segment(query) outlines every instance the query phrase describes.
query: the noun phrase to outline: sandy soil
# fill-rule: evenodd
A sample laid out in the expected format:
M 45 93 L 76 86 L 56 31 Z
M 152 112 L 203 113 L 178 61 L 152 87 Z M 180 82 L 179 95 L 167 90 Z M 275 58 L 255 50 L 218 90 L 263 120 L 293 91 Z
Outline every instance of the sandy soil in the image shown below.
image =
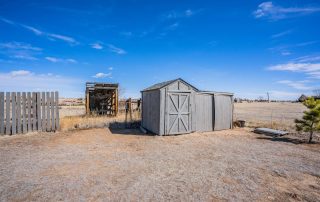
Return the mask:
M 226 131 L 193 134 L 165 137 L 140 135 L 139 131 L 129 130 L 111 130 L 103 128 L 52 134 L 34 134 L 6 137 L 0 137 L 0 201 L 129 201 L 250 201 L 254 200 L 263 201 L 318 201 L 320 197 L 320 144 L 299 144 L 290 138 L 272 139 L 249 132 L 248 129 L 238 129 Z

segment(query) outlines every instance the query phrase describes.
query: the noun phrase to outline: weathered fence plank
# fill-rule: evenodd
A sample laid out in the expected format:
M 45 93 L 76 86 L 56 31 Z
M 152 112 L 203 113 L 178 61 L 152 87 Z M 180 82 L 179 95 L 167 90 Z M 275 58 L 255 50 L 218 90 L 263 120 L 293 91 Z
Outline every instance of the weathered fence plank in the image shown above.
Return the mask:
M 19 92 L 18 91 L 16 100 L 17 104 L 17 109 L 16 113 L 17 119 L 17 133 L 20 134 L 21 132 L 21 128 L 22 130 L 21 125 L 21 93 Z
M 5 129 L 4 120 L 4 92 L 0 92 L 0 135 L 3 135 L 4 133 L 4 127 Z
M 36 101 L 37 108 L 36 106 L 37 114 L 37 125 L 38 131 L 41 131 L 42 130 L 41 115 L 41 101 L 40 92 L 38 92 L 36 93 L 36 97 L 37 103 Z
M 37 129 L 37 119 L 36 114 L 37 116 L 36 103 L 37 105 L 36 100 L 36 94 L 34 91 L 32 94 L 32 122 L 33 128 L 32 126 L 33 131 L 36 131 Z
M 52 120 L 51 127 L 51 131 L 55 131 L 55 112 L 54 114 L 55 107 L 54 107 L 55 105 L 54 100 L 55 102 L 54 97 L 54 92 L 51 92 L 51 122 Z
M 48 92 L 46 92 L 46 102 L 47 118 L 47 131 L 50 131 L 51 127 L 50 114 L 50 102 L 51 104 L 50 93 Z
M 41 109 L 42 107 L 42 131 L 45 131 L 46 129 L 46 105 L 45 92 L 42 92 Z
M 56 122 L 55 120 L 56 126 L 56 130 L 59 130 L 59 123 L 60 125 L 59 118 L 59 96 L 57 90 L 55 93 L 55 108 L 56 116 L 55 114 Z
M 14 92 L 12 92 L 12 104 L 11 102 L 12 106 L 12 111 L 11 109 L 12 115 L 12 135 L 15 135 L 16 133 L 16 93 Z
M 28 125 L 27 128 L 28 132 L 31 132 L 32 131 L 31 116 L 31 94 L 29 91 L 27 94 L 27 102 L 28 118 L 28 123 L 27 121 Z
M 6 134 L 9 135 L 11 134 L 11 122 L 10 124 L 11 120 L 10 109 L 10 103 L 11 101 L 10 96 L 10 92 L 6 92 Z
M 59 127 L 59 119 L 58 92 L 31 92 L 33 93 L 27 92 L 11 92 L 0 92 L 0 135 L 6 134 L 7 135 L 11 135 L 29 132 L 34 131 L 56 131 Z
M 27 124 L 26 109 L 26 94 L 24 91 L 22 94 L 22 126 L 23 124 L 22 128 L 22 132 L 25 133 L 27 132 Z

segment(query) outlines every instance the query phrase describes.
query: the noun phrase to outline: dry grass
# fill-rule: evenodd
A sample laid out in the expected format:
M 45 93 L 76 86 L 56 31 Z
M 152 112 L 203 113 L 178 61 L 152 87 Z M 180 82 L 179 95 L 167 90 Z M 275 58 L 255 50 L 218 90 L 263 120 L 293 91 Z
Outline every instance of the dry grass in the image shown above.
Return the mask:
M 95 115 L 90 115 L 70 116 L 64 116 L 64 117 L 60 119 L 60 126 L 62 131 L 68 131 L 78 129 L 100 128 L 104 127 L 109 126 L 110 123 L 118 122 L 120 123 L 124 123 L 125 121 L 125 114 L 120 114 L 116 117 L 101 116 Z M 136 111 L 133 115 L 132 120 L 136 121 L 140 120 L 140 115 Z M 128 119 L 129 121 L 129 117 L 128 115 Z
M 276 129 L 286 130 L 290 131 L 294 131 L 295 129 L 294 119 L 303 117 L 303 111 L 307 109 L 300 103 L 291 103 L 287 102 L 281 103 L 265 103 L 255 102 L 253 103 L 235 103 L 234 108 L 234 120 L 238 120 L 242 119 L 246 121 L 246 125 L 250 127 L 266 127 Z
M 295 130 L 294 123 L 294 119 L 303 117 L 303 112 L 306 108 L 300 103 L 291 103 L 287 102 L 281 103 L 265 103 L 255 102 L 253 103 L 235 103 L 234 108 L 234 120 L 238 120 L 241 119 L 246 120 L 246 125 L 250 127 L 265 127 L 284 130 L 293 131 Z M 85 116 L 85 106 L 62 106 L 60 110 L 61 123 L 61 127 L 63 131 L 79 128 L 87 128 L 102 127 L 106 125 L 111 122 L 117 121 L 122 123 L 125 119 L 125 116 L 122 114 L 116 118 L 99 116 Z M 134 120 L 139 120 L 138 114 L 134 114 Z

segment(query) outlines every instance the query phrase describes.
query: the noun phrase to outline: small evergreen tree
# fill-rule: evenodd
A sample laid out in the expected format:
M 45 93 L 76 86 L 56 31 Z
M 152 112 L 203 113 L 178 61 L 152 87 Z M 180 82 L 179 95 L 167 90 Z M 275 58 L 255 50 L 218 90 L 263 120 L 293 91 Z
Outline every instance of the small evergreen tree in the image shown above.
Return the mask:
M 309 143 L 311 143 L 312 142 L 313 134 L 315 131 L 319 131 L 320 129 L 320 100 L 316 100 L 313 98 L 308 98 L 308 99 L 303 102 L 303 104 L 309 109 L 306 111 L 304 111 L 304 117 L 303 115 L 302 119 L 297 119 L 295 120 L 296 126 L 296 130 L 299 131 L 309 132 L 310 136 L 309 137 Z

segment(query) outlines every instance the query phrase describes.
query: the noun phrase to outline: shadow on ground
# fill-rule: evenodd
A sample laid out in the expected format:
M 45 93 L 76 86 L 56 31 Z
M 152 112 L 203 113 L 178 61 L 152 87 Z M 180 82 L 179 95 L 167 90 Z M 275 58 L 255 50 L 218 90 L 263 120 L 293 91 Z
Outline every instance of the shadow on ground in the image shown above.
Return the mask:
M 127 122 L 123 121 L 124 122 L 114 122 L 109 124 L 109 129 L 112 134 L 130 135 L 145 136 L 153 136 L 153 134 L 149 133 L 146 134 L 141 131 L 140 128 L 140 121 L 131 122 Z
M 283 142 L 295 144 L 309 144 L 307 140 L 297 139 L 298 138 L 282 137 L 257 137 L 257 139 L 268 140 L 278 142 Z M 313 143 L 309 143 L 312 144 L 320 144 L 316 142 L 311 142 Z

